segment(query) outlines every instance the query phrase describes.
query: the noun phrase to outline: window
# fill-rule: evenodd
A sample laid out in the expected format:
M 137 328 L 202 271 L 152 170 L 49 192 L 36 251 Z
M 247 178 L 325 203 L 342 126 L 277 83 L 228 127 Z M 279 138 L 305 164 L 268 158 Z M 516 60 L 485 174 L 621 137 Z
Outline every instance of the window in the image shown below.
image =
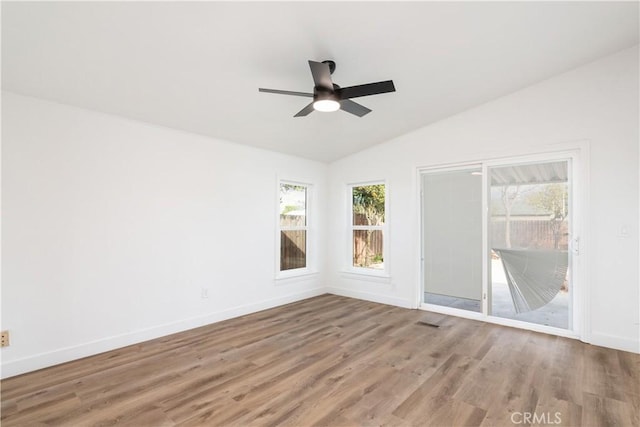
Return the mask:
M 308 186 L 299 184 L 285 183 L 280 183 L 279 190 L 279 240 L 280 244 L 279 267 L 280 272 L 307 268 L 308 222 L 307 210 L 308 196 Z
M 372 272 L 377 271 L 381 273 L 385 270 L 384 258 L 385 210 L 385 184 L 372 184 L 351 186 L 351 249 L 352 267 L 368 269 Z

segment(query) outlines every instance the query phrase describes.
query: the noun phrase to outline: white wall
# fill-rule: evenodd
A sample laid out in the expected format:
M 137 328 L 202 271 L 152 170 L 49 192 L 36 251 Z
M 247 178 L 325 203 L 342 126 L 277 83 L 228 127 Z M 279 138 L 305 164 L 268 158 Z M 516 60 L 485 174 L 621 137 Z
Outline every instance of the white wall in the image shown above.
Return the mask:
M 588 268 L 582 286 L 589 289 L 588 320 L 584 337 L 592 343 L 640 352 L 638 248 L 638 147 L 639 135 L 638 80 L 638 50 L 636 46 L 450 118 L 332 163 L 329 169 L 329 229 L 337 231 L 328 242 L 335 250 L 330 253 L 328 283 L 331 292 L 415 308 L 418 304 L 419 268 L 419 209 L 416 172 L 417 167 L 472 161 L 570 146 L 572 141 L 586 141 L 590 148 L 588 194 L 582 262 Z M 390 251 L 384 258 L 390 269 L 391 278 L 386 282 L 362 280 L 340 272 L 349 260 L 344 242 L 348 239 L 344 213 L 345 203 L 344 191 L 346 183 L 387 179 L 390 204 L 388 216 Z M 618 236 L 620 226 L 628 226 L 630 236 L 625 238 Z
M 275 282 L 277 177 L 315 184 L 316 207 L 323 206 L 327 165 L 315 162 L 4 92 L 2 99 L 2 197 L 3 215 L 2 328 L 11 331 L 11 346 L 2 349 L 2 373 L 4 377 L 273 306 L 324 293 L 322 274 Z M 316 267 L 324 267 L 324 246 L 320 243 Z M 322 211 L 312 218 L 312 226 L 322 228 Z M 209 299 L 201 299 L 202 288 L 208 288 Z

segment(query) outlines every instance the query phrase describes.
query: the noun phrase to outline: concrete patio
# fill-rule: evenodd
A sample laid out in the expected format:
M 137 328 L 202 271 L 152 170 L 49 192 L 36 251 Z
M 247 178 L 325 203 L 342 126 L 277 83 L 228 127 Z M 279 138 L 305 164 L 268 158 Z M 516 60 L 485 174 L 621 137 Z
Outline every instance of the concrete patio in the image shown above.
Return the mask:
M 497 317 L 506 318 L 564 329 L 569 329 L 569 292 L 561 290 L 554 299 L 544 306 L 529 312 L 517 313 L 514 306 L 501 261 L 492 259 L 492 282 L 491 293 L 492 301 L 490 314 Z M 481 301 L 477 300 L 440 295 L 425 292 L 425 302 L 438 305 L 478 312 L 482 311 Z

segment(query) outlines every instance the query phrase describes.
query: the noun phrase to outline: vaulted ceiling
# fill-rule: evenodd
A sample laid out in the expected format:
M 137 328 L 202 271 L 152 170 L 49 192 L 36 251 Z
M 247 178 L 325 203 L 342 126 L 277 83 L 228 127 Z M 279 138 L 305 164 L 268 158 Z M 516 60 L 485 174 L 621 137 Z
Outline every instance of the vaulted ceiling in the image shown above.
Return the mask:
M 463 111 L 638 43 L 638 2 L 588 2 L 129 2 L 2 2 L 2 89 L 95 110 L 146 122 L 328 162 Z M 374 111 L 361 119 L 344 112 L 315 113 L 303 118 L 292 117 L 309 99 L 260 93 L 258 87 L 312 92 L 308 60 L 332 59 L 338 64 L 333 78 L 341 87 L 393 78 L 398 92 L 357 99 Z

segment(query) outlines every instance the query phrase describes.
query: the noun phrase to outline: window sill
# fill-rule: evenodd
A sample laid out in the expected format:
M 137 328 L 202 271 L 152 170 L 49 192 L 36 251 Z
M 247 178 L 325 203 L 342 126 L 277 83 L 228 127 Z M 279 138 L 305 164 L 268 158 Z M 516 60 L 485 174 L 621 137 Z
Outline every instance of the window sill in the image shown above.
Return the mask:
M 314 271 L 305 270 L 299 272 L 283 274 L 276 275 L 275 280 L 274 278 L 276 284 L 285 284 L 287 283 L 313 279 L 314 277 L 318 276 L 318 272 Z
M 385 272 L 379 272 L 371 271 L 373 272 L 354 270 L 344 270 L 339 273 L 343 278 L 353 280 L 361 280 L 389 284 L 391 281 L 391 276 Z

